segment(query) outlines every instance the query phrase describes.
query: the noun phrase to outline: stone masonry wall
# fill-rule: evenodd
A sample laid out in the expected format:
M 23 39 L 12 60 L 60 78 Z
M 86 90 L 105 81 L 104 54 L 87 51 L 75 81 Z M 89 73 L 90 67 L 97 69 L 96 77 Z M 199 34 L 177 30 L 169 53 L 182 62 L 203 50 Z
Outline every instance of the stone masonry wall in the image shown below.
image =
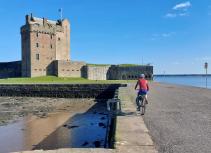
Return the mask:
M 86 69 L 86 78 L 90 80 L 107 80 L 108 71 L 110 67 L 111 66 L 86 66 L 85 71 Z
M 108 79 L 111 80 L 134 80 L 138 78 L 140 74 L 145 74 L 146 78 L 149 79 L 153 79 L 153 66 L 130 66 L 126 67 L 122 66 L 114 65 L 110 67 L 108 74 Z
M 15 85 L 16 84 L 10 85 L 0 84 L 0 96 L 17 96 L 38 97 L 48 97 L 69 98 L 87 98 L 106 99 L 114 98 L 115 90 L 122 86 L 127 86 L 124 84 L 35 84 Z
M 55 75 L 59 77 L 82 77 L 82 69 L 85 64 L 84 62 L 79 62 L 67 61 L 61 60 L 58 60 L 54 61 L 55 65 L 54 63 L 55 67 Z
M 13 62 L 8 62 L 0 63 L 0 78 L 8 78 L 17 77 L 21 77 L 21 61 L 17 61 Z

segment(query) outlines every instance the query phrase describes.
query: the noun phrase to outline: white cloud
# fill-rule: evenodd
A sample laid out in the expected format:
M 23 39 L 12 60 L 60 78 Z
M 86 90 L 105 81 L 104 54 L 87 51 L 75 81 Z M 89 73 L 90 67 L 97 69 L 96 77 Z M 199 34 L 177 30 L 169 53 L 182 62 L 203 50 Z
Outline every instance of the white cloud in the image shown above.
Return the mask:
M 180 16 L 186 16 L 190 15 L 186 12 L 184 13 L 177 14 Z
M 164 16 L 167 18 L 173 18 L 177 17 L 177 14 L 175 13 L 168 13 Z
M 163 37 L 170 37 L 176 33 L 172 32 L 169 32 L 171 33 L 164 33 L 160 35 Z
M 184 10 L 189 8 L 190 6 L 191 8 L 191 4 L 190 1 L 188 1 L 186 2 L 180 3 L 174 6 L 173 9 L 174 10 L 182 10 L 180 9 Z
M 168 32 L 168 33 L 154 34 L 152 36 L 151 40 L 153 40 L 153 41 L 158 39 L 171 37 L 177 33 L 174 32 Z
M 166 14 L 165 17 L 168 18 L 169 18 L 184 17 L 189 16 L 188 9 L 189 8 L 191 7 L 191 3 L 188 1 L 186 2 L 180 3 L 176 5 L 172 8 L 172 11 Z

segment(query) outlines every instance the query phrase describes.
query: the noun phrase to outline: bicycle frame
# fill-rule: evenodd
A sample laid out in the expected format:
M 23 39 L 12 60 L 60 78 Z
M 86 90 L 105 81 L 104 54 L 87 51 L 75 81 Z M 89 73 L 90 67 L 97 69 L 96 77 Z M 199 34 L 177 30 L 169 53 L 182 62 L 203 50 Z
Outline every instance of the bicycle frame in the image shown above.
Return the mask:
M 142 112 L 141 113 L 143 116 L 145 113 L 146 105 L 145 101 L 146 103 L 145 99 L 146 101 L 146 95 L 138 95 L 136 101 L 137 107 L 138 105 L 138 110 Z M 140 109 L 141 107 L 141 111 Z

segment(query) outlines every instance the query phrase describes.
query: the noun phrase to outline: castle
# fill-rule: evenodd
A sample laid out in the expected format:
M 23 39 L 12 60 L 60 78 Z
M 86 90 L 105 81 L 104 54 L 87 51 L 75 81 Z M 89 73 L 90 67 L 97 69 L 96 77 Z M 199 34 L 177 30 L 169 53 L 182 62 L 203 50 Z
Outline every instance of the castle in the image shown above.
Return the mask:
M 21 27 L 21 32 L 22 54 L 22 77 L 34 77 L 39 76 L 54 75 L 64 77 L 81 77 L 81 68 L 86 64 L 83 62 L 76 62 L 70 61 L 70 24 L 67 19 L 55 21 L 48 20 L 44 18 L 38 18 L 31 16 L 26 15 L 26 24 Z
M 153 75 L 153 66 L 140 66 L 138 65 L 134 66 L 112 65 L 89 65 L 84 62 L 72 61 L 70 57 L 70 37 L 71 29 L 69 21 L 66 19 L 54 21 L 43 18 L 39 18 L 35 17 L 31 14 L 32 15 L 26 15 L 26 23 L 21 28 L 21 38 L 22 60 L 20 61 L 5 63 L 0 63 L 0 67 L 3 67 L 0 71 L 0 78 L 11 77 L 32 77 L 52 75 L 60 77 L 82 77 L 93 80 L 126 80 L 137 79 L 140 73 L 144 73 L 148 79 L 152 79 Z

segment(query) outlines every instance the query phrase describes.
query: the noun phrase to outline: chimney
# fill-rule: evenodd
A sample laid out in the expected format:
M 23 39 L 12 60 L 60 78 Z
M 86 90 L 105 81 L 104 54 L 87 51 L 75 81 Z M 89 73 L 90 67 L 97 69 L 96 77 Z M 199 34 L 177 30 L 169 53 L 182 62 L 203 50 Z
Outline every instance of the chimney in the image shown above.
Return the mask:
M 25 18 L 26 20 L 26 24 L 29 24 L 30 20 L 30 16 L 28 15 L 26 15 Z
M 31 21 L 33 20 L 33 16 L 31 12 L 31 19 L 30 17 Z

